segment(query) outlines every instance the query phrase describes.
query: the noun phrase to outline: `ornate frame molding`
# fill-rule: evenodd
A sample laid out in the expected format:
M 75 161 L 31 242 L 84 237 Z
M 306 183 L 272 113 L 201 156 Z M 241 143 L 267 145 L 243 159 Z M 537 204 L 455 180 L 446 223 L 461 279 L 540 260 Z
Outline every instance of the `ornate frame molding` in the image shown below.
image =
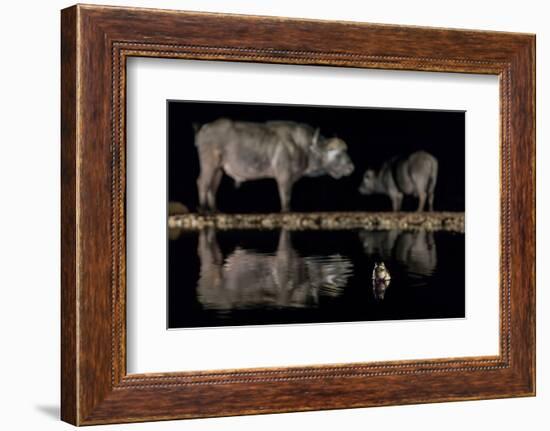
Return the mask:
M 534 252 L 534 192 L 534 36 L 515 34 L 254 17 L 79 5 L 62 11 L 62 340 L 62 419 L 74 424 L 89 424 L 335 408 L 534 395 Z M 501 134 L 501 208 L 500 355 L 493 357 L 475 357 L 258 369 L 127 375 L 126 371 L 125 152 L 126 59 L 132 56 L 337 66 L 369 68 L 493 74 L 500 76 Z M 297 42 L 311 35 L 337 31 L 341 41 Z M 260 391 L 266 401 L 246 399 L 250 390 Z M 273 30 L 259 36 L 252 30 L 258 26 Z M 211 33 L 200 30 L 206 24 L 223 30 Z M 306 401 L 294 393 L 298 390 L 310 393 Z M 517 278 L 517 270 L 528 276 Z

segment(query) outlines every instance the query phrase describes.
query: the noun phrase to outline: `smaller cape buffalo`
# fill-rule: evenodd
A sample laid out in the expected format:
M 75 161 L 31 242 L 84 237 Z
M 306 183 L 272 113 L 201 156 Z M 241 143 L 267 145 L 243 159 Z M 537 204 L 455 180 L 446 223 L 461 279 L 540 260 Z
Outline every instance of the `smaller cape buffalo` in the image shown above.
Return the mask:
M 264 123 L 237 121 L 222 118 L 195 128 L 195 144 L 198 150 L 200 165 L 200 174 L 197 181 L 200 210 L 216 211 L 216 194 L 223 172 L 233 179 L 238 186 L 241 182 L 266 178 L 274 178 L 277 183 L 282 211 L 289 211 L 292 187 L 303 176 L 313 177 L 327 174 L 337 179 L 352 174 L 354 166 L 348 154 L 345 142 L 337 138 L 326 138 L 320 134 L 320 130 L 305 124 L 288 121 L 269 121 Z
M 437 182 L 438 162 L 434 156 L 424 151 L 417 151 L 406 157 L 395 157 L 384 163 L 378 172 L 369 168 L 365 173 L 359 189 L 359 193 L 367 195 L 378 193 L 388 195 L 391 199 L 393 211 L 400 211 L 404 195 L 411 195 L 418 198 L 418 206 L 417 211 L 423 211 L 427 201 L 428 210 L 433 212 L 434 196 L 434 190 Z

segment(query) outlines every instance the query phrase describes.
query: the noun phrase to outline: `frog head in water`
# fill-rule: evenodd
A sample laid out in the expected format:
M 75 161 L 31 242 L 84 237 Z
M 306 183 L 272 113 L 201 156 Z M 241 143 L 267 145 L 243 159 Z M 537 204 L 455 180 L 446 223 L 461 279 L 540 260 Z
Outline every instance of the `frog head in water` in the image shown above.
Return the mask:
M 384 263 L 385 262 L 381 262 L 379 263 L 375 263 L 372 275 L 372 279 L 375 280 L 390 280 L 391 276 L 389 272 Z

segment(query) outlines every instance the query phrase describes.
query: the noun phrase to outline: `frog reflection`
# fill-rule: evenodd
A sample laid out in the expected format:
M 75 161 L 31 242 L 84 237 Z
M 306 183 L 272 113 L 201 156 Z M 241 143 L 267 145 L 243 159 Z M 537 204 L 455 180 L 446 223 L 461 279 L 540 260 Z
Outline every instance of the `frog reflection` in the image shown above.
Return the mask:
M 373 293 L 375 300 L 379 301 L 383 301 L 385 296 L 386 291 L 389 286 L 391 282 L 391 279 L 373 279 L 372 282 Z
M 198 254 L 200 258 L 200 274 L 197 291 L 200 303 L 207 309 L 224 310 L 269 307 L 280 308 L 284 307 L 295 308 L 316 306 L 321 296 L 337 296 L 342 294 L 353 269 L 351 261 L 341 255 L 332 255 L 323 257 L 313 256 L 306 257 L 300 256 L 292 246 L 290 234 L 287 230 L 281 230 L 277 250 L 273 253 L 263 253 L 253 250 L 238 248 L 224 258 L 217 242 L 215 229 L 209 228 L 200 231 L 198 245 Z

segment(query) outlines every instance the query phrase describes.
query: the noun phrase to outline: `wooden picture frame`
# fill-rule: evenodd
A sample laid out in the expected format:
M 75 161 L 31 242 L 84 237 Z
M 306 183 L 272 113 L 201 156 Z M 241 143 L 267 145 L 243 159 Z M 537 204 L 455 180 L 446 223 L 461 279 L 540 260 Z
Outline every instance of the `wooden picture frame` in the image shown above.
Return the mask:
M 78 5 L 63 10 L 61 31 L 62 231 L 61 417 L 65 422 L 81 425 L 298 411 L 527 396 L 535 395 L 535 35 L 525 34 L 415 27 L 111 7 Z M 333 66 L 401 70 L 455 72 L 499 75 L 500 83 L 501 214 L 500 219 L 500 355 L 492 357 L 470 357 L 298 367 L 128 375 L 126 371 L 125 267 L 125 64 L 129 56 Z

